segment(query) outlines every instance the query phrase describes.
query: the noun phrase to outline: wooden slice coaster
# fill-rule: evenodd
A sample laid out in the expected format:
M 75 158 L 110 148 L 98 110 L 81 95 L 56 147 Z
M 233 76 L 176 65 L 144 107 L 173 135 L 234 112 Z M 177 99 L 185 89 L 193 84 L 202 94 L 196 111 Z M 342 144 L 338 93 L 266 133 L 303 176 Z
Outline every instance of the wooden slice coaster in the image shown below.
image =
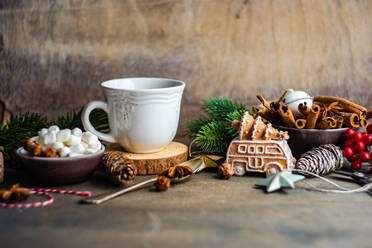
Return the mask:
M 106 151 L 122 151 L 124 155 L 133 160 L 136 166 L 138 171 L 137 175 L 143 175 L 158 174 L 173 165 L 186 161 L 188 157 L 188 147 L 182 143 L 176 142 L 171 142 L 161 151 L 153 153 L 141 154 L 126 152 L 117 144 L 109 145 L 106 146 Z

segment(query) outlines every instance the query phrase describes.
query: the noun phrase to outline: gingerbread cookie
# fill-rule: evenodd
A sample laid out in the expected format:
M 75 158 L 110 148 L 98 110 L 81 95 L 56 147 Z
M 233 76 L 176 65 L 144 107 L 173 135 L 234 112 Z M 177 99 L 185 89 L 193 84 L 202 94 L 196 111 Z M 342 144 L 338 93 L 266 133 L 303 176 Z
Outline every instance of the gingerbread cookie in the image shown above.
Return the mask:
M 228 149 L 226 163 L 231 165 L 234 169 L 234 175 L 243 176 L 247 171 L 260 172 L 264 172 L 268 175 L 273 173 L 277 173 L 285 169 L 290 169 L 294 167 L 295 161 L 286 140 L 290 138 L 286 132 L 279 131 L 269 123 L 265 124 L 259 115 L 256 119 L 255 119 L 247 113 L 245 113 L 242 119 L 240 127 L 240 135 L 230 143 L 230 145 Z

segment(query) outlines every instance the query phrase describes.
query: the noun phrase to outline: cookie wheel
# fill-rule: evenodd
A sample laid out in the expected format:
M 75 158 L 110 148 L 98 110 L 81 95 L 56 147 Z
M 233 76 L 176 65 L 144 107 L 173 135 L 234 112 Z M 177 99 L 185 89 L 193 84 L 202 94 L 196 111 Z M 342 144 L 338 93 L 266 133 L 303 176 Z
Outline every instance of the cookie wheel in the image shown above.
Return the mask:
M 246 171 L 246 170 L 244 165 L 240 163 L 236 163 L 235 165 L 234 163 L 234 174 L 238 176 L 241 176 L 245 175 Z
M 281 166 L 275 163 L 271 163 L 267 165 L 266 166 L 265 172 L 267 176 L 270 175 L 276 174 L 282 171 Z

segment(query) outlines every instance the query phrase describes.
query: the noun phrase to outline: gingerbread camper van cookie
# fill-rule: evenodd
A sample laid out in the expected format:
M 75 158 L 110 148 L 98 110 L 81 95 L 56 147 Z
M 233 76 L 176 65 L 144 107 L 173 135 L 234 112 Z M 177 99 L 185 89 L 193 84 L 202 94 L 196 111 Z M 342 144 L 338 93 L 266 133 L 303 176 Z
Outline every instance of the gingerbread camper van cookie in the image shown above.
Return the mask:
M 264 172 L 268 175 L 280 172 L 286 169 L 292 169 L 296 164 L 286 140 L 290 138 L 286 132 L 279 131 L 270 124 L 265 124 L 259 115 L 255 120 L 247 111 L 240 122 L 235 120 L 233 123 L 233 127 L 239 129 L 239 136 L 230 143 L 227 154 L 226 162 L 233 166 L 235 175 L 242 176 L 248 171 L 257 172 Z

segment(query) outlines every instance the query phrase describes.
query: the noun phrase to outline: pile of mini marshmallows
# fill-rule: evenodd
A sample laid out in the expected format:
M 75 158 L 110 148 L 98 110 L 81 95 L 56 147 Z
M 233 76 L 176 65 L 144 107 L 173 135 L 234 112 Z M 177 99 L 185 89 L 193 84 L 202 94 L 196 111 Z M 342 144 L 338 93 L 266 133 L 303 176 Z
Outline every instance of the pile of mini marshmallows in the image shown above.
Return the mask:
M 43 150 L 46 150 L 50 148 L 54 148 L 59 152 L 61 157 L 69 157 L 80 156 L 86 154 L 90 154 L 95 153 L 101 149 L 101 144 L 97 136 L 88 131 L 89 132 L 82 132 L 82 130 L 78 128 L 71 129 L 66 129 L 60 130 L 59 127 L 54 125 L 48 128 L 44 128 L 39 131 L 37 136 L 32 138 L 32 140 L 40 145 Z

